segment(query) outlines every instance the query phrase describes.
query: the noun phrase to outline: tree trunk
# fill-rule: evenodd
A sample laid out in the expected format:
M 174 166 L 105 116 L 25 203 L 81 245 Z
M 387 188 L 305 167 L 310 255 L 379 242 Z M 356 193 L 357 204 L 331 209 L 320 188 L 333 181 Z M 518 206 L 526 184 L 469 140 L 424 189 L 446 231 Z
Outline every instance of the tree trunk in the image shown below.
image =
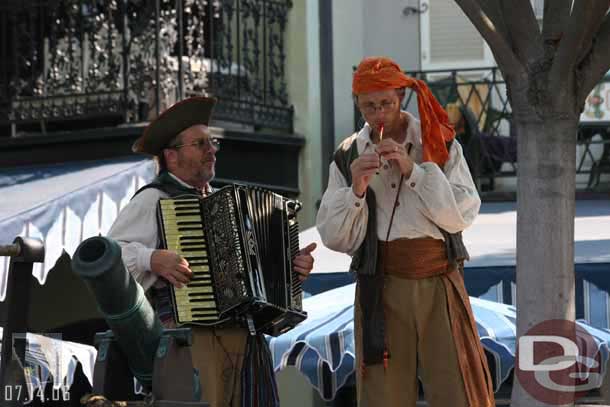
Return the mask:
M 546 320 L 559 319 L 575 321 L 574 238 L 576 144 L 578 117 L 573 114 L 567 118 L 548 117 L 540 119 L 534 112 L 531 106 L 522 106 L 513 112 L 518 136 L 517 230 L 517 288 L 516 303 L 518 312 L 517 327 L 517 337 L 521 337 L 533 326 Z M 511 407 L 528 407 L 554 405 L 541 402 L 521 386 L 515 374 Z

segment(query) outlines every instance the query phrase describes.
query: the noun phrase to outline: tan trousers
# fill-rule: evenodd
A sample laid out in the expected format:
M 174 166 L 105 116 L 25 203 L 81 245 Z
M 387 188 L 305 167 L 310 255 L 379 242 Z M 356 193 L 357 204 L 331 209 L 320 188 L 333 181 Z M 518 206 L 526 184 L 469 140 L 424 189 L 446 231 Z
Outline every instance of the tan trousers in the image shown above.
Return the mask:
M 208 402 L 211 407 L 241 407 L 241 370 L 245 353 L 248 334 L 246 330 L 238 328 L 226 328 L 220 329 L 193 327 L 193 345 L 191 349 L 194 367 L 199 369 L 202 389 L 202 400 Z
M 406 279 L 386 274 L 383 296 L 384 300 L 387 348 L 390 354 L 387 369 L 381 364 L 365 366 L 364 371 L 360 368 L 362 357 L 362 334 L 360 324 L 359 290 L 356 291 L 355 322 L 357 397 L 359 407 L 385 406 L 390 407 L 414 407 L 418 397 L 417 374 L 421 378 L 426 400 L 430 407 L 464 407 L 468 406 L 464 385 L 458 363 L 456 348 L 453 340 L 447 307 L 446 292 L 440 276 L 416 280 Z

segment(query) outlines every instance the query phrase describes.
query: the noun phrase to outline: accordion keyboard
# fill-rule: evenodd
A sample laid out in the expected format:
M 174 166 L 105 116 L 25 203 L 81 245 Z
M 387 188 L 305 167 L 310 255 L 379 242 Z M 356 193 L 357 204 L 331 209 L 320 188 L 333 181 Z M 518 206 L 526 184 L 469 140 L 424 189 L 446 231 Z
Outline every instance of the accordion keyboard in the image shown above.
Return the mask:
M 186 259 L 193 274 L 191 281 L 182 288 L 174 288 L 174 300 L 177 322 L 179 324 L 187 322 L 206 324 L 219 322 L 219 313 L 215 297 L 208 253 L 208 246 L 200 212 L 198 199 L 161 199 L 160 204 L 160 215 L 163 226 L 162 236 L 167 249 L 174 251 Z

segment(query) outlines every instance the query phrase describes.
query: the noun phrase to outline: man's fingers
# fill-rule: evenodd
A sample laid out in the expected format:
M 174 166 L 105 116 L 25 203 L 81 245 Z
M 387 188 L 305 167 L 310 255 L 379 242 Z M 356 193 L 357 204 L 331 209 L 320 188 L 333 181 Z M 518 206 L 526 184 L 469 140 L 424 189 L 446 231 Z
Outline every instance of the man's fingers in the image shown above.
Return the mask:
M 370 154 L 365 154 L 356 159 L 352 164 L 352 166 L 367 165 L 372 165 L 376 163 L 378 163 L 378 159 L 379 157 L 377 153 L 368 153 Z
M 171 275 L 164 276 L 168 282 L 177 288 L 181 288 L 184 286 L 179 282 Z
M 376 166 L 375 168 L 365 169 L 360 172 L 359 175 L 354 175 L 353 178 L 358 178 L 358 176 L 362 177 L 366 177 L 371 176 L 377 173 L 379 170 Z
M 293 262 L 293 268 L 298 271 L 299 270 L 303 270 L 301 271 L 309 272 L 313 267 L 313 263 L 314 265 L 313 259 L 295 258 Z
M 377 169 L 368 169 L 354 174 L 352 174 L 352 178 L 354 183 L 362 181 L 366 181 L 365 182 L 367 186 L 371 177 L 376 174 L 379 170 Z
M 188 284 L 190 280 L 191 279 L 187 276 L 179 272 L 177 272 L 171 276 L 173 277 L 173 278 L 181 283 L 186 284 Z
M 385 138 L 377 145 L 376 150 L 378 151 L 381 149 L 391 149 L 396 146 L 401 146 L 401 144 L 397 143 L 397 142 L 390 138 Z
M 192 277 L 192 272 L 188 269 L 181 266 L 179 266 L 173 270 L 173 276 L 179 281 L 185 284 L 189 283 Z
M 354 162 L 366 160 L 374 159 L 377 157 L 377 153 L 375 152 L 370 152 L 359 155 L 359 156 Z
M 372 156 L 361 159 L 357 162 L 355 160 L 355 167 L 365 167 L 378 166 L 379 164 L 379 158 L 378 154 L 377 154 L 372 155 Z
M 382 155 L 384 158 L 389 161 L 392 160 L 399 160 L 405 157 L 399 153 L 393 152 Z
M 309 269 L 295 264 L 293 268 L 294 271 L 299 274 L 305 275 L 309 274 Z
M 192 277 L 192 273 L 191 269 L 183 264 L 178 264 L 175 268 L 179 273 L 188 277 Z
M 359 161 L 359 164 L 372 165 L 379 161 L 377 160 L 379 159 L 378 154 L 375 154 L 368 157 L 364 158 Z
M 187 260 L 181 256 L 179 256 L 179 264 L 183 265 L 187 267 L 189 267 L 189 264 Z
M 294 270 L 297 274 L 300 281 L 302 281 L 306 280 L 309 275 L 311 270 L 309 269 L 304 269 L 300 267 L 295 267 Z
M 170 272 L 166 273 L 163 277 L 171 283 L 175 285 L 177 285 L 174 283 L 187 284 L 189 281 L 188 277 L 181 273 L 175 270 L 171 270 Z
M 187 267 L 189 266 L 189 264 L 187 260 L 179 254 L 176 253 L 176 263 L 180 265 L 183 265 Z
M 300 254 L 309 254 L 313 252 L 316 249 L 317 245 L 315 242 L 313 242 L 308 245 L 300 250 Z

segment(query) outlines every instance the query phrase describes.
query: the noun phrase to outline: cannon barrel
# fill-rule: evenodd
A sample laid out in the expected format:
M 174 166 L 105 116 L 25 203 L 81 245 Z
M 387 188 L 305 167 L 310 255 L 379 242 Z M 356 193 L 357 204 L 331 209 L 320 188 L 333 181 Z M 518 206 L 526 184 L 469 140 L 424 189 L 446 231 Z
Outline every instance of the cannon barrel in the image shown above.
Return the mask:
M 74 273 L 82 278 L 95 297 L 100 311 L 114 334 L 121 349 L 126 356 L 130 368 L 133 374 L 143 386 L 150 388 L 152 384 L 153 368 L 155 355 L 163 329 L 160 321 L 146 297 L 142 288 L 133 278 L 123 265 L 120 246 L 113 240 L 102 237 L 92 237 L 82 242 L 78 247 L 72 259 L 72 268 Z

